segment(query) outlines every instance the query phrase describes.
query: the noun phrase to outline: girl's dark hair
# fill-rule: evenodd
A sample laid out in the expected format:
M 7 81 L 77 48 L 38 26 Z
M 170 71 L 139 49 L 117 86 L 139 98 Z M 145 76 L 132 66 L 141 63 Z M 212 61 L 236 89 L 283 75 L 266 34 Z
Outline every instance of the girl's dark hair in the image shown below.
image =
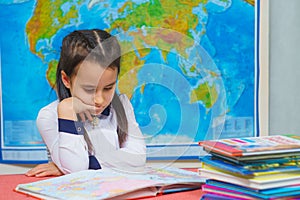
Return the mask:
M 97 29 L 92 30 L 81 30 L 72 32 L 63 39 L 59 62 L 57 67 L 56 76 L 56 88 L 58 96 L 60 101 L 71 96 L 70 90 L 63 84 L 61 75 L 61 71 L 64 71 L 69 78 L 76 74 L 79 65 L 84 61 L 91 61 L 99 63 L 100 66 L 105 68 L 106 67 L 117 68 L 119 74 L 120 70 L 120 65 L 121 51 L 120 46 L 116 38 L 105 31 Z M 112 101 L 112 107 L 116 110 L 117 120 L 118 125 L 117 130 L 120 148 L 124 143 L 127 138 L 128 128 L 128 123 L 125 112 L 124 108 L 117 94 L 115 94 Z

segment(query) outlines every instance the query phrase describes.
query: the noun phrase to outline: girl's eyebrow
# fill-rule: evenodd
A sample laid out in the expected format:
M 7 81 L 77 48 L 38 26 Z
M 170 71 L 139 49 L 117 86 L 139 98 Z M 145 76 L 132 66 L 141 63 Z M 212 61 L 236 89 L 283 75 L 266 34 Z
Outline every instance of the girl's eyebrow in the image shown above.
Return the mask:
M 106 85 L 105 87 L 113 86 L 116 82 L 117 81 L 115 81 L 111 83 Z
M 82 84 L 82 87 L 91 88 L 95 88 L 98 86 L 94 85 L 86 84 Z M 113 86 L 116 82 L 115 80 L 114 82 L 107 84 L 105 87 Z
M 80 86 L 87 88 L 96 88 L 96 86 L 94 85 L 87 84 L 83 84 Z

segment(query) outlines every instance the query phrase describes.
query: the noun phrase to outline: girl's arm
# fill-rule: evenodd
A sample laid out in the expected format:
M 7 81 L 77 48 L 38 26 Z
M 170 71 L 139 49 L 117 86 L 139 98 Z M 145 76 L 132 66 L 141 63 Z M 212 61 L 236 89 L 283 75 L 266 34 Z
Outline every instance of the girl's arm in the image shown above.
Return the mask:
M 73 130 L 76 128 L 76 122 L 71 120 L 66 121 L 58 118 L 57 110 L 58 102 L 51 104 L 40 111 L 37 118 L 37 126 L 41 135 L 49 150 L 51 155 L 52 160 L 61 171 L 65 174 L 77 171 L 88 169 L 88 153 L 86 143 L 81 133 Z
M 128 122 L 128 137 L 124 145 L 124 147 L 117 149 L 108 141 L 101 143 L 106 146 L 104 147 L 105 151 L 100 152 L 99 156 L 100 164 L 106 164 L 104 165 L 124 169 L 126 168 L 134 170 L 144 166 L 146 162 L 146 147 L 145 143 L 144 138 L 136 121 L 134 114 L 133 108 L 129 100 L 126 95 L 120 95 L 120 99 L 124 107 L 126 114 Z

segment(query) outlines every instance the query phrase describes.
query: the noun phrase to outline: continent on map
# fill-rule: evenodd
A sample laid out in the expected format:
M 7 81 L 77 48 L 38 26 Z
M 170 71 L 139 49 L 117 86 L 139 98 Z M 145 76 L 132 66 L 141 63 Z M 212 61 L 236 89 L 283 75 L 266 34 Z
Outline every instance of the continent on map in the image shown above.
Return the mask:
M 26 34 L 28 38 L 30 51 L 38 56 L 43 60 L 47 55 L 47 53 L 53 51 L 53 48 L 51 44 L 52 38 L 60 29 L 67 25 L 70 25 L 78 20 L 79 17 L 78 8 L 81 4 L 81 1 L 77 1 L 77 3 L 67 3 L 68 1 L 61 0 L 51 1 L 52 2 L 38 0 L 35 7 L 34 12 L 32 16 L 26 25 Z M 56 69 L 57 61 L 50 61 L 47 75 L 47 79 L 50 85 L 54 87 L 55 77 L 53 73 Z

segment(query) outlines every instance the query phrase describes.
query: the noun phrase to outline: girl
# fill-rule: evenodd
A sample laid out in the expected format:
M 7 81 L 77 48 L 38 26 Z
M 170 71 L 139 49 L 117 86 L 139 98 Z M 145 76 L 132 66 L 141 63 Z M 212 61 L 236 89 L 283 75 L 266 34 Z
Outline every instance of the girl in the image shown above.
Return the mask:
M 88 169 L 115 168 L 126 170 L 135 170 L 145 165 L 146 157 L 146 149 L 144 139 L 136 121 L 131 103 L 125 95 L 118 95 L 115 93 L 117 78 L 120 68 L 120 61 L 121 51 L 117 39 L 106 32 L 101 30 L 82 30 L 72 32 L 64 38 L 56 74 L 56 87 L 59 100 L 53 102 L 40 110 L 37 119 L 37 126 L 42 137 L 51 155 L 52 162 L 39 165 L 27 172 L 27 176 L 37 176 L 60 175 Z

